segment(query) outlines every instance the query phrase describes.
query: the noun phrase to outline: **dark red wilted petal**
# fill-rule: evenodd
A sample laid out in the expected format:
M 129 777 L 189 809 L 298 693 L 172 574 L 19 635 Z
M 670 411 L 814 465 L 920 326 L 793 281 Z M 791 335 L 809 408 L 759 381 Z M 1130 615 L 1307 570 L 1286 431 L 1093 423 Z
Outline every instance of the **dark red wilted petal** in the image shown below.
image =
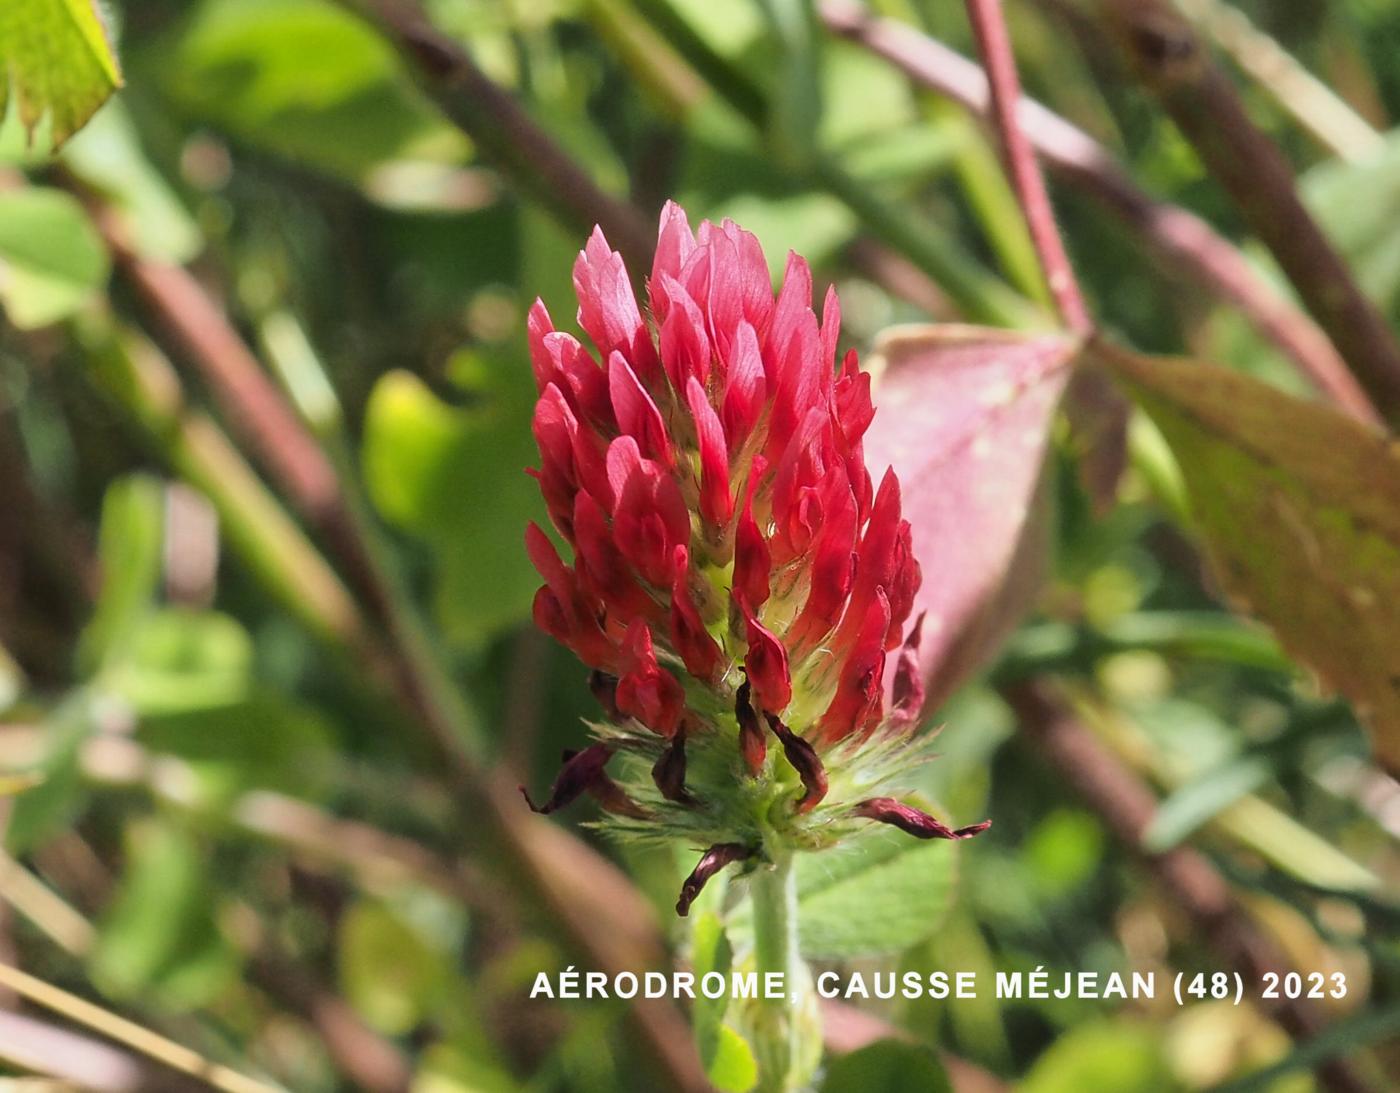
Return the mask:
M 687 789 L 685 785 L 687 762 L 685 746 L 686 734 L 683 727 L 672 738 L 671 742 L 651 769 L 653 781 L 665 799 L 690 806 L 696 803 L 696 799 Z
M 901 649 L 896 666 L 892 690 L 892 707 L 888 721 L 892 729 L 904 728 L 916 722 L 922 710 L 925 699 L 925 691 L 919 659 L 919 649 L 926 612 L 921 612 L 915 620 Z
M 796 805 L 796 811 L 801 814 L 809 811 L 825 797 L 828 787 L 827 775 L 817 751 L 809 741 L 794 733 L 779 719 L 770 715 L 767 719 L 769 725 L 782 744 L 786 758 L 798 773 L 804 787 L 805 792 Z
M 888 797 L 867 799 L 854 808 L 855 814 L 861 817 L 892 825 L 918 838 L 958 840 L 972 837 L 988 829 L 993 821 L 987 820 L 977 824 L 955 829 L 950 828 L 933 817 L 918 809 Z
M 756 776 L 762 771 L 766 758 L 766 738 L 758 716 L 752 705 L 750 683 L 746 680 L 737 688 L 735 710 L 739 731 L 739 742 L 740 750 L 751 773 Z
M 616 695 L 618 683 L 617 677 L 595 669 L 589 673 L 588 680 L 589 690 L 610 719 L 618 720 L 621 716 L 616 704 Z
M 547 801 L 542 805 L 536 805 L 523 785 L 518 787 L 528 806 L 537 813 L 548 814 L 566 806 L 585 793 L 589 793 L 608 811 L 641 819 L 647 819 L 649 815 L 627 796 L 606 773 L 605 767 L 613 751 L 605 744 L 594 744 L 578 752 L 568 751 L 564 752 L 564 764 L 556 778 Z
M 726 866 L 734 862 L 752 857 L 753 850 L 738 843 L 719 843 L 707 849 L 692 872 L 683 883 L 676 907 L 677 914 L 682 917 L 687 916 L 691 906 L 709 879 Z

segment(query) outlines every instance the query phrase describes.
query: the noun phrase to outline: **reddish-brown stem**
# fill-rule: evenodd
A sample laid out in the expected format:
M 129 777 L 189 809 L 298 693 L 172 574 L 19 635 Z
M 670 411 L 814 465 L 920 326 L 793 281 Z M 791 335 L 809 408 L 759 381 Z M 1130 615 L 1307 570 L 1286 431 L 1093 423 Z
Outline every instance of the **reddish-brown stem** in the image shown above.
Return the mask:
M 1024 215 L 1052 297 L 1063 321 L 1074 332 L 1087 333 L 1093 325 L 1061 238 L 1040 169 L 1017 116 L 1021 93 L 1011 42 L 999 0 L 966 0 L 966 8 L 981 50 L 990 85 L 992 112 L 1004 148 L 1007 171 Z
M 1357 419 L 1379 424 L 1380 416 L 1321 328 L 1259 277 L 1238 249 L 1193 212 L 1146 195 L 1101 145 L 1080 129 L 1036 101 L 1022 97 L 1019 113 L 1021 127 L 1047 169 L 1118 217 L 1161 260 L 1180 276 L 1186 276 L 1241 312 L 1263 338 L 1276 345 L 1325 396 Z M 874 16 L 850 0 L 822 0 L 821 15 L 828 28 L 890 62 L 920 86 L 956 102 L 983 118 L 990 112 L 990 95 L 985 74 L 979 66 L 942 43 L 902 23 Z
M 1386 419 L 1400 422 L 1400 345 L 1376 306 L 1364 294 L 1347 265 L 1299 197 L 1291 165 L 1277 145 L 1253 122 L 1235 86 L 1205 51 L 1192 29 L 1170 4 L 1154 0 L 1108 0 L 1110 20 L 1120 44 L 1213 177 L 1233 201 L 1241 216 L 1268 249 Z
M 1185 846 L 1154 854 L 1143 849 L 1143 839 L 1158 806 L 1154 792 L 1086 727 L 1047 684 L 1028 682 L 1008 688 L 1004 694 L 1016 714 L 1022 735 L 1035 744 L 1069 786 L 1103 819 L 1106 828 L 1137 856 L 1158 880 L 1163 893 L 1184 910 L 1206 943 L 1250 981 L 1258 984 L 1266 972 L 1286 973 L 1286 961 L 1269 938 L 1254 928 L 1222 875 L 1204 854 Z M 1295 1038 L 1311 1037 L 1327 1022 L 1323 1014 L 1306 999 L 1277 1001 L 1271 1014 Z M 1364 1093 L 1371 1088 L 1344 1060 L 1332 1060 L 1319 1068 L 1328 1089 L 1346 1093 Z

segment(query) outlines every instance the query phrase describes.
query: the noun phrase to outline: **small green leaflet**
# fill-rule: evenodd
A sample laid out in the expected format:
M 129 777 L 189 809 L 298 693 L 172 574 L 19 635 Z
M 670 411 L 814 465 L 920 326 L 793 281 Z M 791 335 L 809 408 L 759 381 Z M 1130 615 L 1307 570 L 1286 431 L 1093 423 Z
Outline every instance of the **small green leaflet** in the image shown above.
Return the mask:
M 94 0 L 6 0 L 0 7 L 0 62 L 4 62 L 0 83 L 0 121 L 6 116 L 12 92 L 21 122 L 31 135 L 45 114 L 50 117 L 53 146 L 57 147 L 81 127 L 122 83 L 121 72 Z

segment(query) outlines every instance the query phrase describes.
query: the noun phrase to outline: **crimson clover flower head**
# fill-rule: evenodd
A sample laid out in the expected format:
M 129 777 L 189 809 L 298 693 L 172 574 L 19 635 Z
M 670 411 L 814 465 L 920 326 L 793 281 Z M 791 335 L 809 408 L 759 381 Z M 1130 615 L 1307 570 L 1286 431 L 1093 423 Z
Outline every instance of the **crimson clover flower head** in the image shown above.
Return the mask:
M 539 394 L 532 425 L 541 456 L 537 477 L 552 525 L 573 554 L 568 565 L 543 529 L 531 523 L 525 545 L 545 583 L 534 598 L 534 621 L 587 663 L 607 720 L 593 726 L 598 741 L 566 760 L 543 812 L 590 792 L 620 828 L 640 837 L 682 837 L 709 848 L 682 895 L 681 913 L 709 873 L 732 861 L 768 857 L 776 847 L 819 850 L 875 819 L 923 837 L 962 838 L 986 826 L 954 830 L 892 797 L 871 797 L 922 758 L 912 734 L 923 698 L 916 657 L 919 625 L 907 626 L 921 577 L 892 469 L 874 487 L 861 444 L 874 415 L 870 379 L 851 350 L 838 360 L 840 303 L 829 289 L 817 318 L 808 263 L 791 253 L 777 295 L 758 239 L 728 220 L 692 231 L 682 208 L 666 204 L 642 310 L 622 259 L 596 227 L 573 268 L 579 324 L 598 354 L 554 325 L 542 301 L 528 315 L 529 348 Z M 886 659 L 898 651 L 889 710 L 885 698 Z M 617 754 L 618 779 L 605 769 Z

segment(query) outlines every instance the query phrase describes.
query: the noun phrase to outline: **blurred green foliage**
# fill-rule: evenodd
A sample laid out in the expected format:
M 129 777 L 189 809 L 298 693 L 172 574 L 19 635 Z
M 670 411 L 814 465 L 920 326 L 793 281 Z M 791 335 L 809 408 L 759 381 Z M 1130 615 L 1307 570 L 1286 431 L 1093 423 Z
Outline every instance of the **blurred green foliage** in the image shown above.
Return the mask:
M 561 326 L 573 321 L 568 269 L 588 225 L 555 223 L 445 118 L 380 26 L 329 0 L 151 0 L 105 5 L 127 87 L 55 153 L 116 81 L 79 0 L 21 0 L 0 13 L 0 50 L 29 11 L 84 13 L 51 43 L 64 60 L 27 53 L 0 100 L 0 389 L 0 817 L 7 856 L 91 930 L 65 931 L 29 885 L 6 888 L 0 947 L 30 970 L 278 1086 L 310 1093 L 369 1086 L 318 1014 L 332 998 L 399 1063 L 382 1087 L 429 1093 L 662 1088 L 621 1003 L 530 1000 L 531 983 L 576 961 L 557 922 L 518 909 L 482 865 L 495 855 L 385 683 L 297 608 L 303 560 L 329 549 L 324 528 L 265 520 L 277 482 L 252 458 L 217 518 L 180 486 L 214 428 L 239 433 L 211 385 L 102 242 L 94 199 L 142 260 L 188 265 L 327 445 L 413 625 L 454 684 L 491 761 L 538 786 L 596 709 L 577 664 L 528 628 L 535 577 L 520 546 L 523 524 L 539 517 L 523 316 L 539 295 Z M 1376 1090 L 1395 1072 L 1400 964 L 1396 796 L 1355 716 L 1279 646 L 1314 654 L 1306 635 L 1275 637 L 1231 611 L 1183 511 L 1262 565 L 1290 565 L 1279 592 L 1291 604 L 1334 582 L 1393 600 L 1395 543 L 1348 522 L 1369 496 L 1363 459 L 1349 483 L 1310 477 L 1341 444 L 1324 436 L 1286 468 L 1201 446 L 1197 466 L 1165 447 L 1194 425 L 1167 414 L 1131 422 L 1131 461 L 1107 511 L 1082 486 L 1074 437 L 1060 425 L 1047 476 L 1056 505 L 1049 581 L 998 662 L 937 710 L 940 758 L 921 774 L 921 792 L 951 817 L 996 819 L 973 851 L 879 836 L 804 867 L 805 945 L 823 968 L 975 971 L 987 985 L 997 970 L 1215 971 L 1221 959 L 1111 824 L 1018 732 L 1003 692 L 1028 679 L 1054 680 L 1100 743 L 1162 798 L 1142 840 L 1151 854 L 1187 847 L 1226 877 L 1249 924 L 1299 968 L 1346 972 L 1352 992 L 1321 1011 L 1336 1022 L 1312 1050 L 1255 1006 L 1078 999 L 893 1000 L 866 1007 L 898 1035 L 830 1060 L 819 1089 L 941 1091 L 979 1076 L 1036 1092 L 1210 1089 L 1278 1064 L 1269 1088 L 1314 1089 L 1320 1053 L 1346 1054 Z M 993 142 L 959 110 L 913 87 L 889 65 L 820 28 L 808 5 L 744 0 L 432 0 L 428 13 L 604 188 L 652 215 L 671 196 L 698 218 L 731 216 L 760 236 L 776 273 L 791 248 L 841 291 L 846 341 L 864 351 L 881 329 L 931 316 L 1043 322 L 1045 293 Z M 1009 14 L 1027 89 L 1100 139 L 1147 191 L 1195 210 L 1237 243 L 1268 282 L 1288 289 L 1190 147 L 1105 50 L 1081 4 L 1011 3 Z M 1308 390 L 1292 365 L 1237 314 L 1151 257 L 1084 191 L 1054 189 L 1074 264 L 1102 323 L 1144 351 L 1194 353 L 1296 393 Z M 1313 140 L 1271 90 L 1241 79 L 1251 108 L 1300 169 L 1302 194 L 1389 318 L 1400 321 L 1400 164 L 1393 135 L 1366 160 L 1347 163 Z M 1312 5 L 1239 5 L 1383 135 L 1400 109 L 1400 3 L 1371 0 Z M 745 923 L 720 921 L 717 891 L 683 930 L 668 909 L 691 857 L 601 845 L 661 910 L 665 937 L 697 973 L 742 961 Z M 194 422 L 188 434 L 104 389 L 114 348 L 168 358 Z M 696 1001 L 690 1012 L 700 1058 L 719 1089 L 749 1089 L 755 1060 L 725 1006 Z M 960 6 L 892 0 L 874 6 L 972 52 Z M 1239 517 L 1248 498 L 1297 501 L 1292 554 Z M 1352 619 L 1300 617 L 1327 660 Z M 22 104 L 37 94 L 53 107 L 30 137 Z M 588 804 L 564 822 L 591 843 Z M 1256 428 L 1295 435 L 1283 410 Z

